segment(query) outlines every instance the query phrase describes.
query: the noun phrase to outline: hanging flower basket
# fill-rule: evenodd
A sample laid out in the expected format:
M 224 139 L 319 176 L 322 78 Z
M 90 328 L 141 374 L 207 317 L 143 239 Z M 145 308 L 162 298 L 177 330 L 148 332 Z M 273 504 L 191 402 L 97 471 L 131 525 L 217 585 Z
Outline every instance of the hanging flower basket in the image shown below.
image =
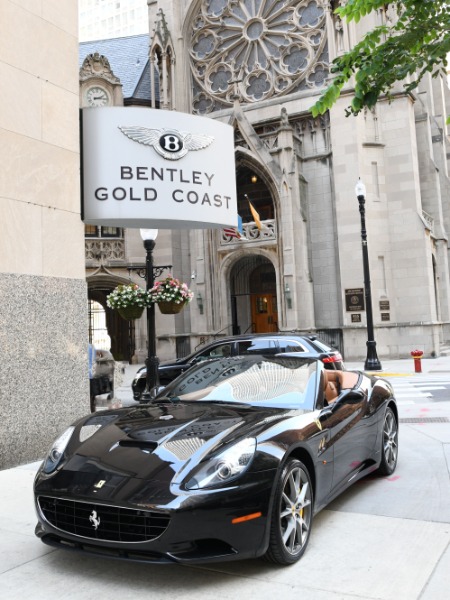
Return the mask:
M 119 284 L 107 297 L 107 306 L 112 309 L 116 309 L 121 317 L 127 320 L 134 320 L 140 318 L 145 308 L 151 305 L 153 301 L 148 292 L 141 288 L 136 284 L 131 283 L 129 284 Z
M 157 304 L 162 314 L 177 314 L 181 312 L 187 302 L 176 303 L 175 301 L 162 301 Z
M 145 307 L 137 306 L 130 306 L 117 309 L 119 314 L 123 319 L 130 320 L 134 320 L 139 319 L 142 315 Z
M 157 281 L 154 286 L 149 292 L 149 294 L 153 301 L 158 304 L 161 314 L 177 314 L 184 308 L 186 304 L 192 300 L 193 294 L 189 289 L 186 283 L 183 283 L 169 275 L 168 277 L 161 281 Z

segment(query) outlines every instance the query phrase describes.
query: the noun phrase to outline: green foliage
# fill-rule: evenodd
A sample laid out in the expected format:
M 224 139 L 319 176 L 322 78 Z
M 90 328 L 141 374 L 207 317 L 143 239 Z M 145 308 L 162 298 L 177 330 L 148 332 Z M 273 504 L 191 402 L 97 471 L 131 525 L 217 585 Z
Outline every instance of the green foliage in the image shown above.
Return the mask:
M 397 10 L 398 20 L 392 26 L 381 25 L 368 32 L 363 39 L 348 52 L 336 58 L 331 64 L 332 82 L 325 90 L 311 109 L 313 116 L 322 114 L 332 107 L 338 98 L 344 85 L 355 75 L 354 98 L 346 111 L 347 116 L 351 114 L 357 115 L 364 107 L 372 108 L 381 95 L 389 98 L 393 84 L 402 80 L 405 94 L 416 88 L 424 75 L 430 72 L 434 78 L 441 73 L 446 75 L 447 55 L 450 51 L 450 13 L 448 0 L 399 0 L 391 3 Z M 347 4 L 335 10 L 343 20 L 358 22 L 361 18 L 373 11 L 387 5 L 381 0 L 348 0 Z

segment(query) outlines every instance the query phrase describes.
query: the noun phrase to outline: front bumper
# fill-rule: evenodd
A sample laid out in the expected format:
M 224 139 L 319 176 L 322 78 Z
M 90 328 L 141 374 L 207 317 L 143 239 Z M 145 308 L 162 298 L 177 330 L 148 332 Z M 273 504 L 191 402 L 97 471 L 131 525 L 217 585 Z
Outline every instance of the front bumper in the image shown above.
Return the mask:
M 109 531 L 115 527 L 107 513 L 106 507 L 110 509 L 117 505 L 97 502 L 97 498 L 90 500 L 44 495 L 47 500 L 74 503 L 84 511 L 84 521 L 82 529 L 67 528 L 63 521 L 46 518 L 42 509 L 42 499 L 37 493 L 36 502 L 38 521 L 35 533 L 45 543 L 51 546 L 95 555 L 132 561 L 156 563 L 184 563 L 217 562 L 261 556 L 267 550 L 271 493 L 274 476 L 273 471 L 255 482 L 247 482 L 243 485 L 214 492 L 188 494 L 174 509 L 149 503 L 147 508 L 126 506 L 118 506 L 119 511 L 150 512 L 166 517 L 166 525 L 154 539 L 135 542 L 104 539 L 111 534 L 105 534 L 103 523 L 107 524 L 109 519 Z M 233 521 L 250 515 L 251 519 Z M 95 520 L 100 521 L 100 525 L 95 530 Z

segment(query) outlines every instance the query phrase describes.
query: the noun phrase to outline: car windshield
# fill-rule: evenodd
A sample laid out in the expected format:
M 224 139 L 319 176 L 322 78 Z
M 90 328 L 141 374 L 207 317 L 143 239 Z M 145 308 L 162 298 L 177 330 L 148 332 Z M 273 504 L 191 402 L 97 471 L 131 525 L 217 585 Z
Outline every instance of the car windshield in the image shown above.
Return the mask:
M 242 403 L 257 406 L 312 409 L 315 401 L 318 376 L 318 361 L 312 358 L 272 356 L 240 356 L 207 361 L 194 367 L 166 387 L 159 397 L 167 397 L 175 401 L 180 401 Z

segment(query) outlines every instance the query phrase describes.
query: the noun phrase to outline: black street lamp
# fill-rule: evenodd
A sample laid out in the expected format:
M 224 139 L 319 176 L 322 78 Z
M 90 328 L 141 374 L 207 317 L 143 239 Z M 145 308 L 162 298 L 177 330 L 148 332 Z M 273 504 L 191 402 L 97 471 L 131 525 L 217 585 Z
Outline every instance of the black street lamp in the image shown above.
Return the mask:
M 367 353 L 364 368 L 368 371 L 380 371 L 382 367 L 377 355 L 376 344 L 374 337 L 373 316 L 372 309 L 371 288 L 369 262 L 367 240 L 367 233 L 365 221 L 365 203 L 366 189 L 360 178 L 356 185 L 355 190 L 359 204 L 359 208 L 361 223 L 361 232 L 364 278 L 365 297 L 367 328 Z
M 154 397 L 159 386 L 159 377 L 158 372 L 159 360 L 156 354 L 156 339 L 155 316 L 155 303 L 152 303 L 147 309 L 147 357 L 145 362 L 146 368 L 146 386 L 144 391 L 141 396 L 144 401 L 151 401 Z M 170 269 L 171 265 L 167 266 L 157 267 L 153 267 L 153 251 L 158 233 L 158 229 L 140 229 L 140 233 L 144 243 L 144 247 L 146 251 L 146 265 L 145 274 L 147 291 L 153 288 L 155 275 L 158 276 L 166 269 Z

